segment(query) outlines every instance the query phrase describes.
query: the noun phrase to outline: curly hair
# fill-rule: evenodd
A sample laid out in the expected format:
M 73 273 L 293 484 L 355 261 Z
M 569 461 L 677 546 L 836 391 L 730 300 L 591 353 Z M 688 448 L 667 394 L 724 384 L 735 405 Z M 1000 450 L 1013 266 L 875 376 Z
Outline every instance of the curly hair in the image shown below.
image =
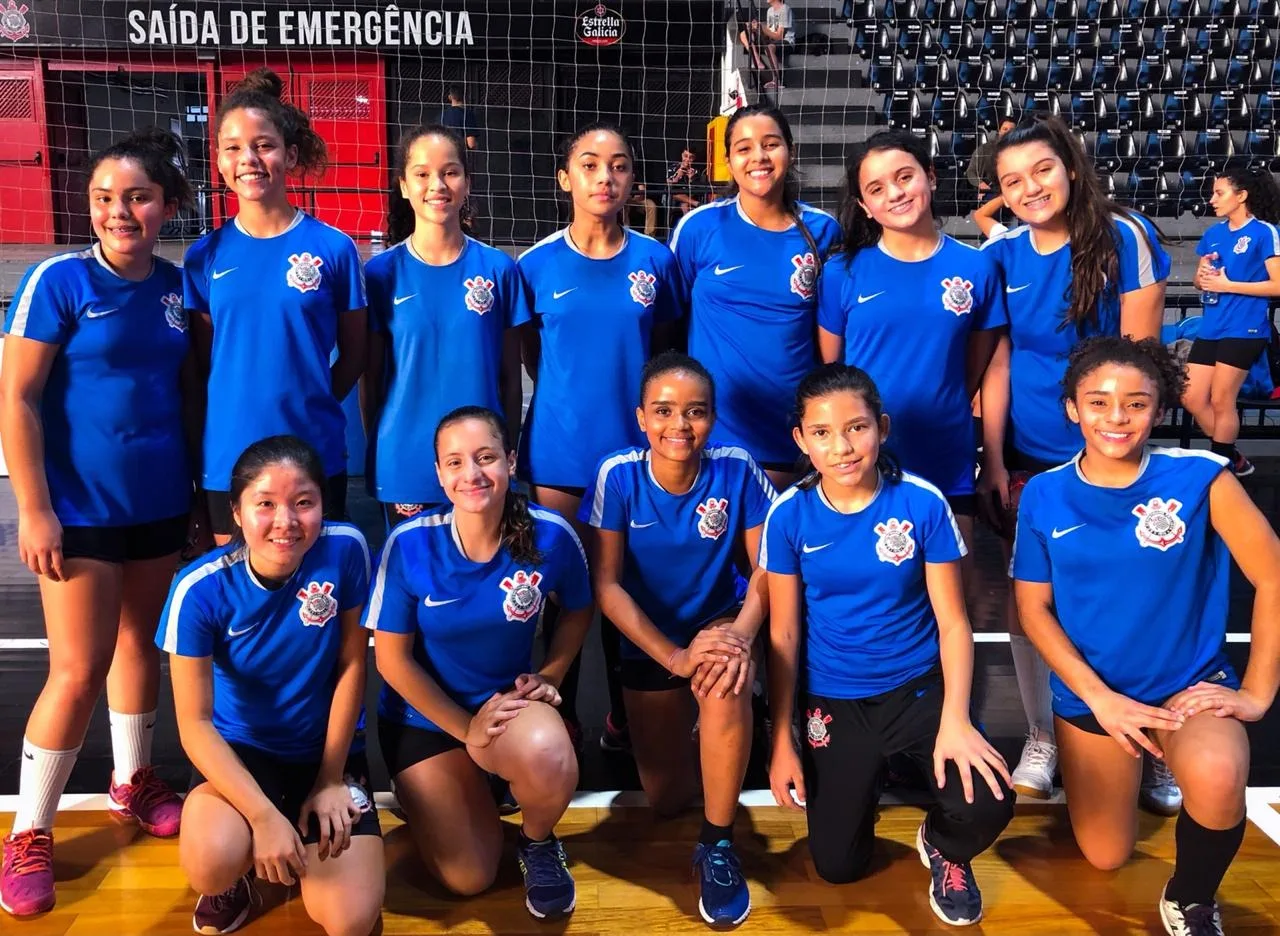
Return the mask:
M 263 67 L 250 72 L 220 104 L 216 117 L 215 138 L 220 131 L 223 121 L 233 111 L 244 109 L 258 110 L 265 114 L 280 134 L 286 147 L 297 147 L 298 157 L 293 174 L 302 177 L 323 175 L 328 163 L 326 143 L 312 127 L 309 117 L 301 109 L 284 101 L 285 85 L 280 76 L 269 68 Z
M 1280 223 L 1280 188 L 1272 174 L 1265 165 L 1241 163 L 1229 165 L 1217 174 L 1218 178 L 1228 181 L 1236 192 L 1247 194 L 1246 208 L 1253 216 L 1266 223 L 1275 224 Z
M 1156 386 L 1158 394 L 1157 408 L 1163 409 L 1177 404 L 1185 391 L 1187 380 L 1185 367 L 1178 363 L 1166 346 L 1156 338 L 1133 339 L 1127 336 L 1099 336 L 1086 339 L 1077 344 L 1069 355 L 1067 369 L 1062 382 L 1064 400 L 1074 400 L 1080 383 L 1086 376 L 1108 363 L 1135 368 L 1149 378 Z
M 186 157 L 180 140 L 171 132 L 155 127 L 149 127 L 131 133 L 94 154 L 89 161 L 86 173 L 86 183 L 90 182 L 99 165 L 108 160 L 129 159 L 138 163 L 152 182 L 161 187 L 165 202 L 176 202 L 179 208 L 189 208 L 194 202 L 194 194 L 186 175 Z

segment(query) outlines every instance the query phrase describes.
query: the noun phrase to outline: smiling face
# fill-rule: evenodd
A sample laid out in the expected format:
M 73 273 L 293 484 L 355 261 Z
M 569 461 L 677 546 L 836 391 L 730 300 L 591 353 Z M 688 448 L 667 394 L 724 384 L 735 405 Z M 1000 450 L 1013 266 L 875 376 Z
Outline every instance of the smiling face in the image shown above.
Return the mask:
M 227 187 L 243 201 L 266 203 L 285 198 L 287 176 L 297 166 L 298 146 L 287 146 L 279 129 L 264 112 L 251 108 L 240 108 L 226 113 L 218 129 L 218 169 Z
M 441 135 L 427 134 L 417 138 L 408 149 L 404 174 L 400 182 L 401 194 L 411 205 L 418 220 L 429 224 L 446 225 L 457 222 L 459 212 L 470 191 L 470 186 L 461 157 L 453 141 Z
M 585 134 L 577 140 L 568 156 L 567 168 L 559 171 L 557 177 L 561 189 L 571 195 L 575 212 L 601 219 L 614 218 L 630 196 L 634 180 L 633 161 L 626 142 L 615 132 L 602 129 Z
M 1082 375 L 1077 385 L 1074 399 L 1066 401 L 1067 415 L 1080 426 L 1087 450 L 1103 458 L 1115 460 L 1133 460 L 1141 457 L 1142 448 L 1150 437 L 1152 429 L 1162 417 L 1158 386 L 1152 378 L 1137 368 L 1129 365 L 1107 362 Z
M 755 114 L 743 118 L 734 125 L 728 145 L 730 173 L 740 192 L 765 200 L 780 198 L 788 169 L 792 162 L 792 155 L 781 128 L 773 118 L 765 114 Z
M 937 181 L 910 153 L 896 149 L 872 150 L 864 157 L 859 168 L 859 203 L 868 216 L 880 224 L 885 230 L 904 231 L 912 230 L 926 218 L 932 227 L 931 198 Z
M 1059 222 L 1064 217 L 1070 200 L 1072 179 L 1064 162 L 1047 142 L 1034 141 L 1006 149 L 999 154 L 996 163 L 997 178 L 1006 204 L 1018 219 L 1034 227 L 1042 227 Z
M 847 489 L 875 487 L 878 483 L 877 462 L 881 444 L 888 435 L 890 419 L 884 413 L 878 418 L 861 394 L 846 390 L 841 390 L 807 401 L 799 426 L 793 430 L 793 438 L 799 447 L 810 459 L 821 476 L 823 484 Z
M 317 483 L 293 462 L 280 462 L 267 466 L 245 487 L 233 509 L 233 518 L 242 531 L 253 569 L 260 574 L 275 579 L 287 578 L 300 564 L 304 555 L 318 539 L 323 521 L 322 495 Z
M 162 186 L 152 181 L 140 164 L 132 159 L 103 159 L 95 169 L 89 187 L 90 216 L 93 229 L 100 242 L 104 258 L 114 267 L 124 267 L 133 259 L 152 256 L 163 223 L 176 214 L 177 202 L 165 202 Z
M 458 510 L 468 513 L 501 512 L 515 467 L 515 452 L 505 452 L 501 435 L 488 420 L 479 418 L 464 418 L 447 426 L 438 433 L 436 467 L 438 479 L 448 499 Z
M 645 386 L 643 405 L 635 411 L 640 428 L 646 434 L 653 455 L 675 462 L 685 462 L 700 458 L 714 424 L 710 388 L 702 377 L 680 370 L 673 370 L 653 376 Z

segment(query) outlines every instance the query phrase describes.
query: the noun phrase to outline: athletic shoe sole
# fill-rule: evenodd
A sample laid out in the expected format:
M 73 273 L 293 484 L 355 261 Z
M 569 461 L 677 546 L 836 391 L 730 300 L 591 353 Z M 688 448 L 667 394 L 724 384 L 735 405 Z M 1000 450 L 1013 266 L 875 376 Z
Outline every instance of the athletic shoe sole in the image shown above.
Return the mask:
M 56 902 L 56 894 L 49 900 L 47 905 L 40 905 L 33 909 L 21 914 L 18 913 L 0 898 L 0 908 L 15 918 L 22 919 L 40 914 L 49 912 L 54 906 Z
M 178 837 L 180 829 L 166 835 L 159 832 L 157 826 L 143 822 L 127 807 L 118 803 L 113 799 L 109 797 L 108 802 L 108 813 L 112 819 L 123 825 L 136 824 L 147 834 L 157 838 L 168 839 Z
M 943 922 L 951 926 L 968 926 L 980 922 L 982 918 L 981 909 L 975 919 L 955 921 L 951 919 L 944 914 L 935 900 L 931 884 L 929 890 L 929 904 L 936 916 Z M 923 825 L 917 831 L 916 845 L 917 851 L 923 865 L 931 872 L 932 866 L 924 844 L 922 831 Z
M 574 898 L 568 907 L 563 910 L 552 913 L 541 913 L 535 910 L 528 898 L 526 900 L 526 907 L 529 913 L 538 920 L 558 919 L 567 916 L 572 913 L 576 905 L 576 891 Z
M 1015 782 L 1012 787 L 1015 792 L 1019 794 L 1030 798 L 1042 800 L 1048 800 L 1052 798 L 1053 792 L 1052 788 L 1048 790 L 1024 784 L 1020 784 Z
M 1182 807 L 1181 803 L 1176 805 L 1170 804 L 1162 804 L 1155 801 L 1140 797 L 1140 806 L 1145 810 L 1153 814 L 1165 817 L 1171 817 L 1175 816 L 1180 812 Z
M 249 906 L 238 916 L 228 928 L 219 930 L 211 926 L 207 927 L 200 927 L 197 923 L 193 913 L 192 924 L 194 932 L 208 936 L 224 936 L 237 930 L 245 923 L 249 915 L 253 905 L 251 901 Z
M 698 904 L 698 909 L 701 916 L 706 923 L 712 926 L 737 926 L 742 924 L 746 920 L 750 913 L 751 907 L 749 902 L 747 908 L 739 918 L 731 920 L 727 919 L 714 919 L 706 910 L 700 897 Z

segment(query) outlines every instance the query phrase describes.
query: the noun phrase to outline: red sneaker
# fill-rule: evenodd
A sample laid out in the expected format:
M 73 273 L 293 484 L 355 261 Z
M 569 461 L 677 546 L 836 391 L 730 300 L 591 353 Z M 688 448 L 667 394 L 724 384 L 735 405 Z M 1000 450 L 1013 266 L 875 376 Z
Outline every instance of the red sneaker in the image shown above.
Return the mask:
M 52 856 L 53 839 L 50 830 L 32 829 L 9 835 L 4 839 L 2 872 L 0 876 L 0 907 L 15 917 L 24 917 L 48 911 L 55 905 L 55 895 Z
M 173 837 L 179 834 L 182 801 L 165 783 L 155 776 L 153 767 L 149 766 L 137 770 L 129 784 L 116 784 L 113 777 L 110 788 L 108 805 L 112 816 L 121 821 L 137 821 L 140 827 L 149 834 L 161 838 Z

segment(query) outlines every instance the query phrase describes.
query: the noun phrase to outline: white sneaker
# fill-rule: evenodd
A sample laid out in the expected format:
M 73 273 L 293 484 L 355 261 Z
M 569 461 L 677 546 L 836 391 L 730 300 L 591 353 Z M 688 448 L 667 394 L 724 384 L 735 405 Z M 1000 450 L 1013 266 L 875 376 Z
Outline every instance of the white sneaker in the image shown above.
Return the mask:
M 1049 799 L 1052 795 L 1054 787 L 1053 781 L 1057 763 L 1057 748 L 1055 744 L 1041 739 L 1039 728 L 1031 727 L 1028 732 L 1018 765 L 1012 773 L 1013 788 L 1017 793 L 1037 799 Z
M 1183 798 L 1179 787 L 1166 762 L 1144 751 L 1143 756 L 1143 770 L 1139 798 L 1140 805 L 1145 809 L 1158 815 L 1175 816 L 1181 808 Z
M 1170 936 L 1224 936 L 1219 908 L 1216 902 L 1209 904 L 1192 904 L 1184 905 L 1168 900 L 1162 890 L 1159 906 L 1160 917 L 1166 933 Z

